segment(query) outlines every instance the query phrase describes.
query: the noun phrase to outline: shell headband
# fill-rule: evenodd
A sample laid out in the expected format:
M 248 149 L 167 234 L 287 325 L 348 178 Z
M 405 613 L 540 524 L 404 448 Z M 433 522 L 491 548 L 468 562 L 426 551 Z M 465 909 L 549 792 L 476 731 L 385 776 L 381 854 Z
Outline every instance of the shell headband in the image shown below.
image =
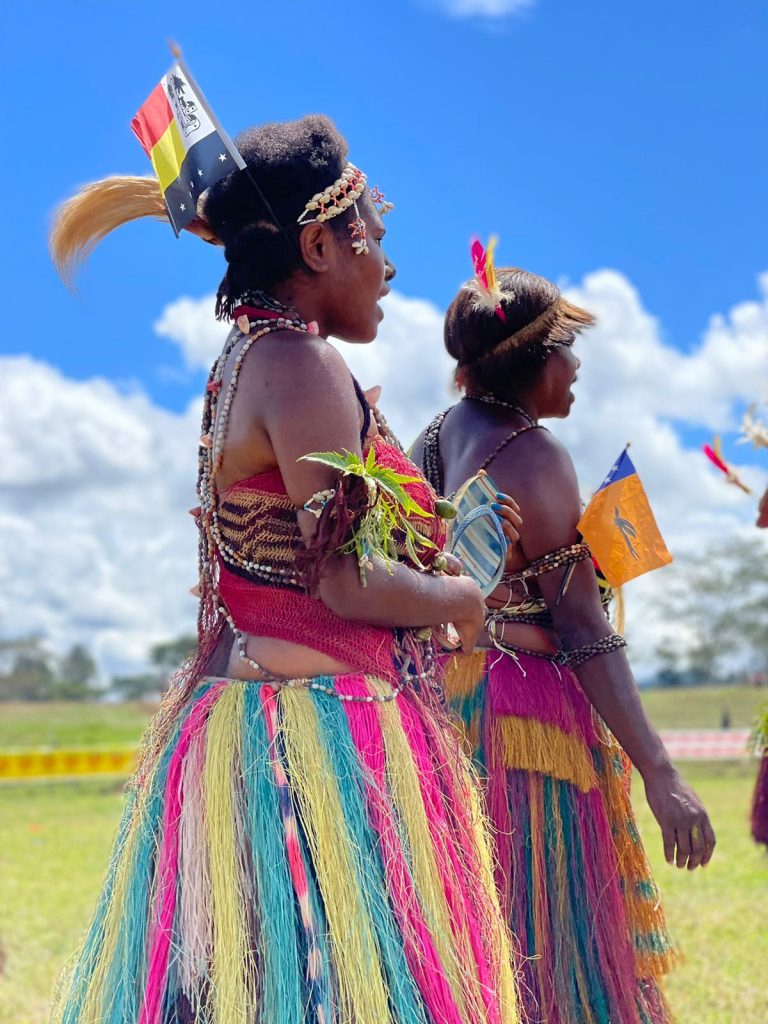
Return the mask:
M 325 222 L 341 214 L 351 207 L 355 209 L 355 218 L 349 226 L 352 237 L 352 247 L 359 256 L 369 253 L 367 241 L 367 225 L 361 215 L 357 204 L 367 185 L 367 176 L 352 163 L 347 163 L 340 177 L 323 191 L 314 195 L 306 204 L 296 223 L 300 225 Z M 393 204 L 385 200 L 384 194 L 375 186 L 370 192 L 371 199 L 381 216 L 393 209 Z

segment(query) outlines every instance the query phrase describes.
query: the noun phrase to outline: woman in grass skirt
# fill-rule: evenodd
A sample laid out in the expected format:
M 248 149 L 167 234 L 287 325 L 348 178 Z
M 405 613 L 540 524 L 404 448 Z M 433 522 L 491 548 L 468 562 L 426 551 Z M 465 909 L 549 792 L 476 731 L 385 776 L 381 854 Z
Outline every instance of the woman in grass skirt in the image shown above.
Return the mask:
M 431 628 L 452 621 L 470 651 L 483 625 L 481 592 L 440 554 L 445 534 L 432 491 L 372 411 L 337 350 L 325 338 L 373 341 L 394 270 L 383 254 L 383 198 L 346 159 L 346 144 L 326 117 L 247 130 L 236 142 L 248 166 L 211 186 L 190 229 L 223 246 L 228 268 L 218 293 L 217 314 L 234 324 L 206 385 L 199 472 L 200 586 L 199 646 L 195 658 L 178 673 L 146 738 L 96 916 L 61 991 L 56 1019 L 64 1024 L 253 1024 L 505 1024 L 517 1021 L 511 955 L 493 884 L 491 855 L 473 775 L 440 708 Z M 155 180 L 119 178 L 89 186 L 63 206 L 53 232 L 53 255 L 64 272 L 98 238 L 129 218 L 165 213 Z
M 568 302 L 551 282 L 521 270 L 500 270 L 496 283 L 489 267 L 486 276 L 464 285 L 446 313 L 445 346 L 458 363 L 457 380 L 466 393 L 460 402 L 435 420 L 416 445 L 415 455 L 438 493 L 451 493 L 481 469 L 518 501 L 521 513 L 520 544 L 510 550 L 504 578 L 488 600 L 487 631 L 478 651 L 456 657 L 447 673 L 446 691 L 463 724 L 475 757 L 486 776 L 486 804 L 496 832 L 497 878 L 503 906 L 524 960 L 520 989 L 525 1018 L 533 1024 L 655 1024 L 670 1020 L 659 981 L 676 959 L 628 797 L 631 767 L 624 750 L 642 775 L 649 803 L 661 827 L 667 860 L 692 869 L 709 861 L 715 840 L 703 806 L 673 768 L 660 740 L 646 718 L 623 650 L 624 640 L 610 628 L 590 553 L 577 533 L 581 502 L 568 452 L 540 423 L 542 418 L 568 416 L 573 398 L 571 387 L 580 364 L 572 349 L 577 334 L 594 321 L 590 314 Z

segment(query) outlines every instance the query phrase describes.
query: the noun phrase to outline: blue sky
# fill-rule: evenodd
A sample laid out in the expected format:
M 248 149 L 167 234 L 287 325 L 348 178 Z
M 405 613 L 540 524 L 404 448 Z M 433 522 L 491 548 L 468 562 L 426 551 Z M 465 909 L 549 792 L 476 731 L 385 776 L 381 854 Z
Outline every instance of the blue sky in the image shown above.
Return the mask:
M 49 265 L 44 242 L 51 209 L 80 183 L 115 171 L 146 172 L 146 158 L 129 130 L 129 119 L 170 63 L 165 39 L 174 36 L 223 123 L 233 133 L 252 123 L 320 110 L 333 116 L 350 141 L 351 155 L 398 204 L 390 223 L 390 250 L 399 267 L 398 289 L 444 306 L 467 271 L 467 243 L 472 233 L 501 235 L 500 260 L 575 281 L 596 267 L 618 267 L 633 281 L 672 345 L 686 350 L 697 340 L 710 314 L 754 295 L 756 274 L 766 266 L 766 125 L 768 7 L 759 0 L 729 0 L 728 4 L 657 0 L 636 4 L 563 0 L 540 0 L 507 17 L 451 17 L 449 0 L 396 0 L 340 6 L 305 2 L 185 4 L 80 0 L 74 4 L 5 2 L 1 13 L 4 136 L 12 158 L 2 163 L 6 247 L 4 352 L 28 351 L 81 378 L 98 373 L 122 382 L 137 381 L 158 403 L 179 410 L 200 381 L 182 372 L 179 353 L 154 335 L 151 325 L 167 301 L 179 294 L 205 295 L 221 276 L 220 254 L 155 224 L 132 225 L 102 245 L 81 277 L 79 298 L 68 296 Z
M 209 299 L 224 271 L 221 252 L 154 222 L 129 225 L 99 246 L 79 279 L 79 294 L 67 293 L 48 261 L 46 238 L 53 208 L 82 184 L 114 172 L 150 173 L 149 163 L 129 127 L 132 116 L 172 62 L 165 40 L 175 37 L 218 116 L 232 135 L 251 124 L 321 111 L 332 116 L 349 140 L 351 157 L 397 204 L 388 222 L 388 248 L 400 271 L 375 345 L 344 348 L 363 385 L 384 384 L 383 410 L 406 441 L 451 400 L 449 362 L 441 347 L 442 311 L 469 270 L 469 238 L 500 234 L 499 258 L 569 284 L 569 295 L 598 315 L 598 324 L 577 346 L 582 360 L 573 415 L 553 427 L 572 453 L 586 498 L 627 442 L 674 556 L 713 548 L 738 533 L 763 550 L 754 523 L 756 497 L 766 485 L 767 452 L 735 445 L 745 404 L 768 401 L 768 263 L 766 221 L 768 7 L 763 0 L 607 2 L 588 0 L 390 0 L 376 4 L 259 3 L 6 2 L 0 4 L 0 112 L 3 118 L 4 269 L 0 388 L 0 637 L 37 632 L 58 650 L 77 640 L 87 643 L 107 672 L 141 668 L 150 644 L 192 629 L 194 619 L 195 534 L 191 520 L 202 379 L 223 340 Z M 658 599 L 674 566 L 630 584 L 628 636 L 640 675 L 652 672 L 654 646 L 664 631 Z M 725 484 L 698 450 L 717 430 L 755 493 L 750 497 Z

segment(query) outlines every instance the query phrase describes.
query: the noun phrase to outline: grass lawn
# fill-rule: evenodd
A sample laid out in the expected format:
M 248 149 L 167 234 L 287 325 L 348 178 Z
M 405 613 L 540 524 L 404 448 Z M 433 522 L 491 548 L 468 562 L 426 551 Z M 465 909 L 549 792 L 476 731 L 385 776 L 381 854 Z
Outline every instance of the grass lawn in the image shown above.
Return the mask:
M 105 871 L 111 840 L 121 809 L 121 783 L 109 779 L 72 782 L 0 785 L 0 1024 L 42 1024 L 46 1021 L 50 995 L 59 969 L 87 924 Z M 665 898 L 671 928 L 688 958 L 669 980 L 669 998 L 681 1024 L 763 1024 L 768 1020 L 766 909 L 768 905 L 768 857 L 749 839 L 747 818 L 756 765 L 752 763 L 686 764 L 683 772 L 707 804 L 720 841 L 713 862 L 705 871 L 689 874 L 668 867 L 663 861 L 658 831 L 642 799 L 641 785 L 635 786 L 641 827 Z M 126 742 L 136 741 L 149 711 L 141 706 L 90 706 L 73 705 L 0 706 L 0 746 Z M 679 713 L 691 714 L 702 691 L 656 691 L 666 702 L 664 727 L 677 726 Z
M 85 781 L 74 783 L 0 785 L 0 941 L 4 955 L 4 970 L 0 980 L 0 1024 L 43 1024 L 47 1019 L 53 985 L 59 971 L 87 924 L 106 867 L 111 838 L 120 814 L 122 784 L 113 780 Z
M 746 728 L 752 725 L 760 708 L 768 702 L 768 689 L 742 685 L 728 686 L 705 686 L 685 688 L 644 688 L 641 692 L 644 705 L 655 726 L 659 729 L 707 728 L 720 729 L 723 710 L 729 710 L 732 728 Z
M 23 703 L 0 703 L 0 748 L 47 747 L 59 748 L 108 745 L 123 746 L 137 742 L 149 718 L 155 709 L 155 705 L 136 702 L 113 704 L 101 704 L 78 702 L 65 702 Z
M 680 1024 L 765 1024 L 768 1020 L 768 986 L 765 979 L 768 960 L 768 931 L 766 926 L 768 905 L 768 855 L 751 841 L 747 824 L 756 764 L 688 762 L 681 767 L 684 775 L 706 804 L 719 840 L 712 863 L 705 869 L 690 873 L 670 867 L 664 862 L 659 831 L 644 801 L 641 781 L 636 779 L 635 804 L 649 856 L 664 897 L 670 928 L 686 955 L 686 961 L 669 977 L 668 996 Z

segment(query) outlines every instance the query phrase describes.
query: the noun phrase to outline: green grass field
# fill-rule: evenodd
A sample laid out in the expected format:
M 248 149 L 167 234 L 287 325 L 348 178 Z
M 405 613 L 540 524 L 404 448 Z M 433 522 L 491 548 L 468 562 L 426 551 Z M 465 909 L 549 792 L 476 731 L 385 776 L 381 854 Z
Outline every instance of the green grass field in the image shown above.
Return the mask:
M 710 728 L 715 729 L 720 728 L 723 711 L 729 711 L 732 728 L 751 727 L 760 708 L 768 702 L 768 689 L 751 686 L 714 686 L 708 687 L 642 689 L 643 702 L 647 712 L 658 729 Z
M 121 809 L 121 784 L 108 779 L 0 786 L 0 1024 L 43 1024 L 56 975 L 86 925 L 104 873 L 112 837 Z M 663 862 L 657 830 L 643 802 L 641 787 L 636 785 L 636 802 L 641 826 L 665 899 L 671 928 L 688 958 L 670 979 L 669 996 L 681 1024 L 762 1024 L 768 1020 L 768 987 L 765 983 L 768 858 L 749 838 L 747 820 L 755 763 L 695 764 L 685 765 L 685 774 L 708 805 L 719 840 L 714 860 L 706 870 L 690 874 L 670 868 Z M 1 708 L 0 746 L 41 744 L 72 745 L 135 741 L 149 710 L 142 707 L 58 707 L 6 705 Z M 679 716 L 691 717 L 699 693 L 668 691 L 665 726 L 680 726 Z
M 0 703 L 0 749 L 32 747 L 48 747 L 61 748 L 87 746 L 128 745 L 137 742 L 155 706 L 136 702 L 117 704 L 92 704 L 76 702 L 48 702 L 44 703 Z

